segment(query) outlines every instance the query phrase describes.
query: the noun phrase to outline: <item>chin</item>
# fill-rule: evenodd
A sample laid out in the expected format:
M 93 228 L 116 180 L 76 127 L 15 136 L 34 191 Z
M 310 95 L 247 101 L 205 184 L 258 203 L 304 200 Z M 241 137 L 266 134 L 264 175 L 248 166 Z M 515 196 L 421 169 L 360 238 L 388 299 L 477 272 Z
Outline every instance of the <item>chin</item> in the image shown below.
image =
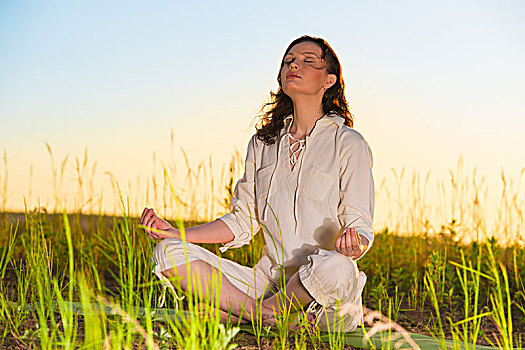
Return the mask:
M 296 94 L 303 94 L 307 93 L 304 88 L 302 88 L 293 82 L 289 82 L 286 86 L 283 87 L 283 91 L 289 96 Z
M 292 87 L 288 87 L 285 89 L 283 89 L 283 92 L 288 96 L 293 99 L 295 96 L 306 95 L 311 95 L 315 94 L 314 92 L 303 89 Z

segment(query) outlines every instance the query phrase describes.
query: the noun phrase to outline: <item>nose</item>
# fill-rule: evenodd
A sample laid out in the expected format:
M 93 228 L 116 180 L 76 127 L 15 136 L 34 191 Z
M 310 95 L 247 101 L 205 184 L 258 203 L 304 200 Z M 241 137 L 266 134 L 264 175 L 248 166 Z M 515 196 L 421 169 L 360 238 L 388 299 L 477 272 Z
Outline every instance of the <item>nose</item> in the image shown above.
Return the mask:
M 292 70 L 297 70 L 299 67 L 295 60 L 293 61 L 289 64 L 289 69 Z

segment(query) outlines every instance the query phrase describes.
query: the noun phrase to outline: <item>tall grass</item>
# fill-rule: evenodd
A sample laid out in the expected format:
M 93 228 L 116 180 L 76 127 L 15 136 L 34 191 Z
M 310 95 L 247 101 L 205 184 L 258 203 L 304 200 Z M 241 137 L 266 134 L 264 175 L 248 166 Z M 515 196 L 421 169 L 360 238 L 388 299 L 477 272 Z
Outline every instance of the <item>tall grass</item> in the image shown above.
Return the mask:
M 130 237 L 137 237 L 126 242 L 124 235 L 128 234 L 124 217 L 116 219 L 109 229 L 101 225 L 97 228 L 98 234 L 72 230 L 71 237 L 84 236 L 84 241 L 75 238 L 60 254 L 54 253 L 55 237 L 50 234 L 59 228 L 67 233 L 67 219 L 40 213 L 27 213 L 28 234 L 11 235 L 12 242 L 21 242 L 26 254 L 23 267 L 15 263 L 14 257 L 20 253 L 16 244 L 6 245 L 2 266 L 17 267 L 16 284 L 2 282 L 2 288 L 7 291 L 0 298 L 2 320 L 7 326 L 2 330 L 5 334 L 42 348 L 108 345 L 125 348 L 138 347 L 152 348 L 177 344 L 185 348 L 206 344 L 230 344 L 239 334 L 235 324 L 221 325 L 216 309 L 217 300 L 207 300 L 207 318 L 200 319 L 197 311 L 202 298 L 188 293 L 178 315 L 159 324 L 155 309 L 160 287 L 155 276 L 149 272 L 152 244 L 130 224 Z M 372 260 L 383 258 L 380 251 L 362 259 L 361 269 L 367 272 L 369 280 L 365 288 L 366 305 L 381 311 L 391 319 L 403 323 L 405 310 L 401 296 L 414 283 L 421 284 L 412 314 L 431 315 L 429 332 L 434 333 L 437 339 L 444 342 L 445 337 L 459 341 L 475 342 L 484 339 L 504 348 L 509 344 L 518 344 L 523 322 L 516 320 L 517 305 L 523 305 L 523 299 L 516 293 L 514 272 L 506 275 L 507 268 L 501 263 L 506 250 L 496 246 L 490 248 L 494 251 L 491 259 L 486 246 L 452 246 L 447 254 L 431 254 L 443 243 L 433 239 L 423 252 L 427 257 L 420 273 L 427 278 L 422 281 L 413 281 L 410 274 L 396 273 L 386 276 L 381 267 Z M 261 347 L 270 340 L 277 348 L 288 348 L 292 345 L 321 347 L 319 335 L 309 329 L 299 315 L 300 330 L 291 332 L 284 328 L 285 319 L 273 330 L 260 328 Z M 329 332 L 325 339 L 332 348 L 343 348 L 344 338 L 340 332 Z M 378 250 L 399 238 L 388 234 L 377 234 Z M 392 262 L 385 258 L 384 265 L 391 264 L 391 271 L 398 271 L 395 261 L 407 257 L 395 249 Z M 523 279 L 524 257 L 516 252 L 519 277 Z M 31 305 L 21 320 L 14 320 L 21 305 Z M 79 316 L 68 301 L 78 301 L 83 307 L 83 315 Z M 401 246 L 397 249 L 414 252 L 415 243 L 405 239 L 409 248 Z M 131 263 L 125 259 L 127 251 L 137 252 Z M 483 330 L 492 323 L 497 326 L 494 334 Z M 132 283 L 128 282 L 128 270 L 132 270 L 136 280 Z M 382 293 L 373 297 L 377 284 L 382 286 Z M 168 307 L 175 308 L 176 299 L 168 299 Z M 407 270 L 418 268 L 403 261 Z M 195 311 L 186 314 L 183 309 Z M 137 220 L 128 218 L 131 223 Z
M 166 307 L 180 310 L 168 317 L 156 308 L 161 284 L 151 272 L 154 242 L 150 241 L 137 226 L 137 209 L 146 203 L 158 204 L 166 218 L 177 218 L 174 224 L 181 228 L 211 219 L 228 210 L 234 184 L 242 169 L 242 159 L 237 151 L 218 179 L 214 175 L 216 170 L 211 159 L 194 167 L 184 152 L 183 179 L 172 183 L 171 179 L 180 179 L 180 165 L 171 160 L 167 164 L 154 157 L 154 175 L 144 180 L 137 180 L 136 190 L 128 183 L 126 189 L 110 176 L 118 206 L 114 208 L 115 217 L 106 217 L 100 188 L 95 188 L 96 163 L 90 164 L 86 150 L 83 157 L 67 156 L 59 162 L 48 145 L 52 168 L 54 199 L 49 208 L 56 213 L 62 202 L 69 213 L 51 214 L 39 206 L 18 217 L 8 211 L 8 187 L 7 156 L 4 152 L 4 167 L 0 181 L 2 216 L 0 223 L 0 335 L 0 346 L 84 348 L 230 348 L 242 337 L 237 324 L 221 324 L 218 309 L 218 293 L 206 293 L 216 298 L 203 298 L 197 286 L 186 292 L 184 302 L 169 297 Z M 441 214 L 447 220 L 437 225 L 428 219 L 437 207 L 427 204 L 430 175 L 414 173 L 409 178 L 405 169 L 391 172 L 397 185 L 389 188 L 384 180 L 377 191 L 392 209 L 388 217 L 389 229 L 377 232 L 373 249 L 359 261 L 359 267 L 369 276 L 363 295 L 366 306 L 413 330 L 433 334 L 443 347 L 484 342 L 505 349 L 521 346 L 525 323 L 525 253 L 523 249 L 523 197 L 521 193 L 525 171 L 520 172 L 517 180 L 502 171 L 502 190 L 497 209 L 498 232 L 491 230 L 484 219 L 488 209 L 486 181 L 474 171 L 472 176 L 465 175 L 461 160 L 456 170 L 450 172 L 450 183 L 438 183 L 442 195 Z M 332 331 L 323 336 L 308 327 L 304 314 L 293 315 L 302 327 L 292 331 L 288 327 L 294 310 L 285 308 L 284 317 L 279 317 L 277 327 L 268 328 L 254 322 L 254 342 L 260 348 L 270 344 L 275 348 L 344 348 L 345 337 L 341 332 Z M 259 234 L 246 246 L 220 254 L 217 245 L 205 245 L 210 251 L 252 267 L 260 258 L 264 244 L 263 235 Z M 71 197 L 63 188 L 72 171 L 77 190 Z M 204 317 L 199 316 L 203 299 L 205 304 Z M 209 282 L 220 289 L 221 280 Z M 286 289 L 283 273 L 280 288 Z M 197 280 L 188 280 L 188 285 L 193 286 Z M 207 191 L 195 191 L 203 186 Z M 99 213 L 92 217 L 85 213 Z M 75 305 L 81 305 L 81 314 Z
M 470 171 L 466 170 L 461 156 L 455 169 L 449 171 L 448 178 L 435 179 L 430 170 L 423 173 L 405 168 L 393 170 L 382 179 L 377 179 L 375 231 L 386 229 L 402 235 L 431 235 L 447 233 L 463 243 L 480 242 L 495 237 L 502 245 L 525 244 L 524 232 L 525 228 L 525 167 L 518 174 L 510 174 L 502 169 L 498 184 L 494 178 L 489 187 L 488 179 L 475 168 Z M 183 149 L 175 150 L 172 136 L 169 159 L 163 160 L 154 152 L 152 157 L 151 176 L 137 177 L 134 183 L 128 181 L 120 191 L 114 187 L 114 177 L 111 172 L 99 173 L 96 162 L 89 161 L 87 148 L 81 156 L 66 154 L 61 161 L 57 159 L 50 145 L 46 144 L 51 164 L 52 187 L 50 198 L 39 198 L 31 193 L 25 195 L 29 209 L 41 206 L 58 213 L 61 203 L 71 212 L 113 215 L 121 215 L 120 195 L 123 194 L 131 216 L 138 216 L 145 205 L 156 208 L 163 217 L 175 219 L 175 204 L 164 170 L 174 182 L 174 189 L 181 204 L 180 217 L 189 222 L 200 222 L 209 221 L 227 212 L 235 181 L 242 176 L 243 159 L 239 151 L 235 151 L 227 164 L 218 167 L 211 158 L 195 163 Z M 3 152 L 4 168 L 0 180 L 0 203 L 5 210 L 9 207 L 8 190 L 7 153 Z M 28 190 L 34 192 L 29 183 Z
M 2 282 L 1 287 L 4 292 L 0 297 L 0 315 L 4 325 L 2 343 L 7 335 L 27 345 L 32 344 L 44 349 L 86 347 L 127 348 L 144 347 L 150 349 L 159 349 L 159 344 L 166 340 L 166 334 L 170 334 L 167 344 L 193 348 L 226 349 L 239 330 L 231 325 L 227 328 L 220 323 L 220 317 L 217 306 L 217 293 L 209 293 L 213 298 L 204 301 L 210 306 L 206 314 L 212 316 L 201 319 L 196 309 L 203 296 L 196 292 L 187 294 L 188 305 L 193 312 L 177 314 L 167 320 L 165 332 L 159 332 L 156 313 L 156 303 L 159 284 L 154 275 L 150 273 L 152 244 L 142 233 L 135 230 L 136 222 L 132 224 L 127 216 L 115 221 L 112 230 L 102 226 L 97 234 L 71 230 L 69 215 L 63 213 L 62 220 L 57 216 L 49 216 L 38 213 L 27 213 L 27 235 L 19 235 L 24 253 L 23 267 L 17 266 L 13 259 L 16 250 L 15 233 L 11 235 L 10 244 L 4 247 L 0 268 L 2 273 L 10 266 L 25 270 L 26 274 L 16 273 L 18 289 L 12 289 L 13 285 Z M 59 226 L 68 249 L 56 254 L 53 247 L 55 236 L 50 234 Z M 28 310 L 31 314 L 25 330 L 19 328 L 21 321 L 11 315 L 14 310 Z M 90 240 L 89 244 L 73 239 L 73 235 Z M 110 277 L 106 284 L 102 275 L 109 272 Z M 80 316 L 74 302 L 83 307 Z
M 447 233 L 454 239 L 463 243 L 482 242 L 495 236 L 502 245 L 525 244 L 523 233 L 525 229 L 524 223 L 525 197 L 525 168 L 513 176 L 502 169 L 499 184 L 492 183 L 490 189 L 486 177 L 478 173 L 477 168 L 472 169 L 471 175 L 464 169 L 463 158 L 459 157 L 456 169 L 450 170 L 448 179 L 439 179 L 432 184 L 430 170 L 423 174 L 415 170 L 410 172 L 405 168 L 400 170 L 392 169 L 391 174 L 380 181 L 376 194 L 376 200 L 379 209 L 385 212 L 378 215 L 385 218 L 378 222 L 376 228 L 388 227 L 390 231 L 407 236 L 416 235 L 431 235 Z M 499 194 L 496 185 L 501 188 Z

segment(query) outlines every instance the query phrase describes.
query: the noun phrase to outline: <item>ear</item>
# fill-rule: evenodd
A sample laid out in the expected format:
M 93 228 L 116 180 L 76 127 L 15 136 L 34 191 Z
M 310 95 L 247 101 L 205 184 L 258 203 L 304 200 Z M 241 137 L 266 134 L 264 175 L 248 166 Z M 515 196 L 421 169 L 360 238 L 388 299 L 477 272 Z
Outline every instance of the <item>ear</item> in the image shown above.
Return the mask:
M 327 77 L 326 81 L 324 85 L 325 90 L 329 89 L 331 87 L 336 83 L 337 79 L 337 78 L 335 74 L 328 74 Z

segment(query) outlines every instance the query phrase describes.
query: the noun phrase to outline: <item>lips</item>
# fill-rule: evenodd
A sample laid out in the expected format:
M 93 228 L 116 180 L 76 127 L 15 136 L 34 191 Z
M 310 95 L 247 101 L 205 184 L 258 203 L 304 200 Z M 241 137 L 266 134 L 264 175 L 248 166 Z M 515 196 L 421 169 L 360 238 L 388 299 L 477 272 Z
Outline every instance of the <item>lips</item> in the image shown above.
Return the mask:
M 286 76 L 287 79 L 292 79 L 301 78 L 297 73 L 291 72 L 292 73 L 288 73 Z

